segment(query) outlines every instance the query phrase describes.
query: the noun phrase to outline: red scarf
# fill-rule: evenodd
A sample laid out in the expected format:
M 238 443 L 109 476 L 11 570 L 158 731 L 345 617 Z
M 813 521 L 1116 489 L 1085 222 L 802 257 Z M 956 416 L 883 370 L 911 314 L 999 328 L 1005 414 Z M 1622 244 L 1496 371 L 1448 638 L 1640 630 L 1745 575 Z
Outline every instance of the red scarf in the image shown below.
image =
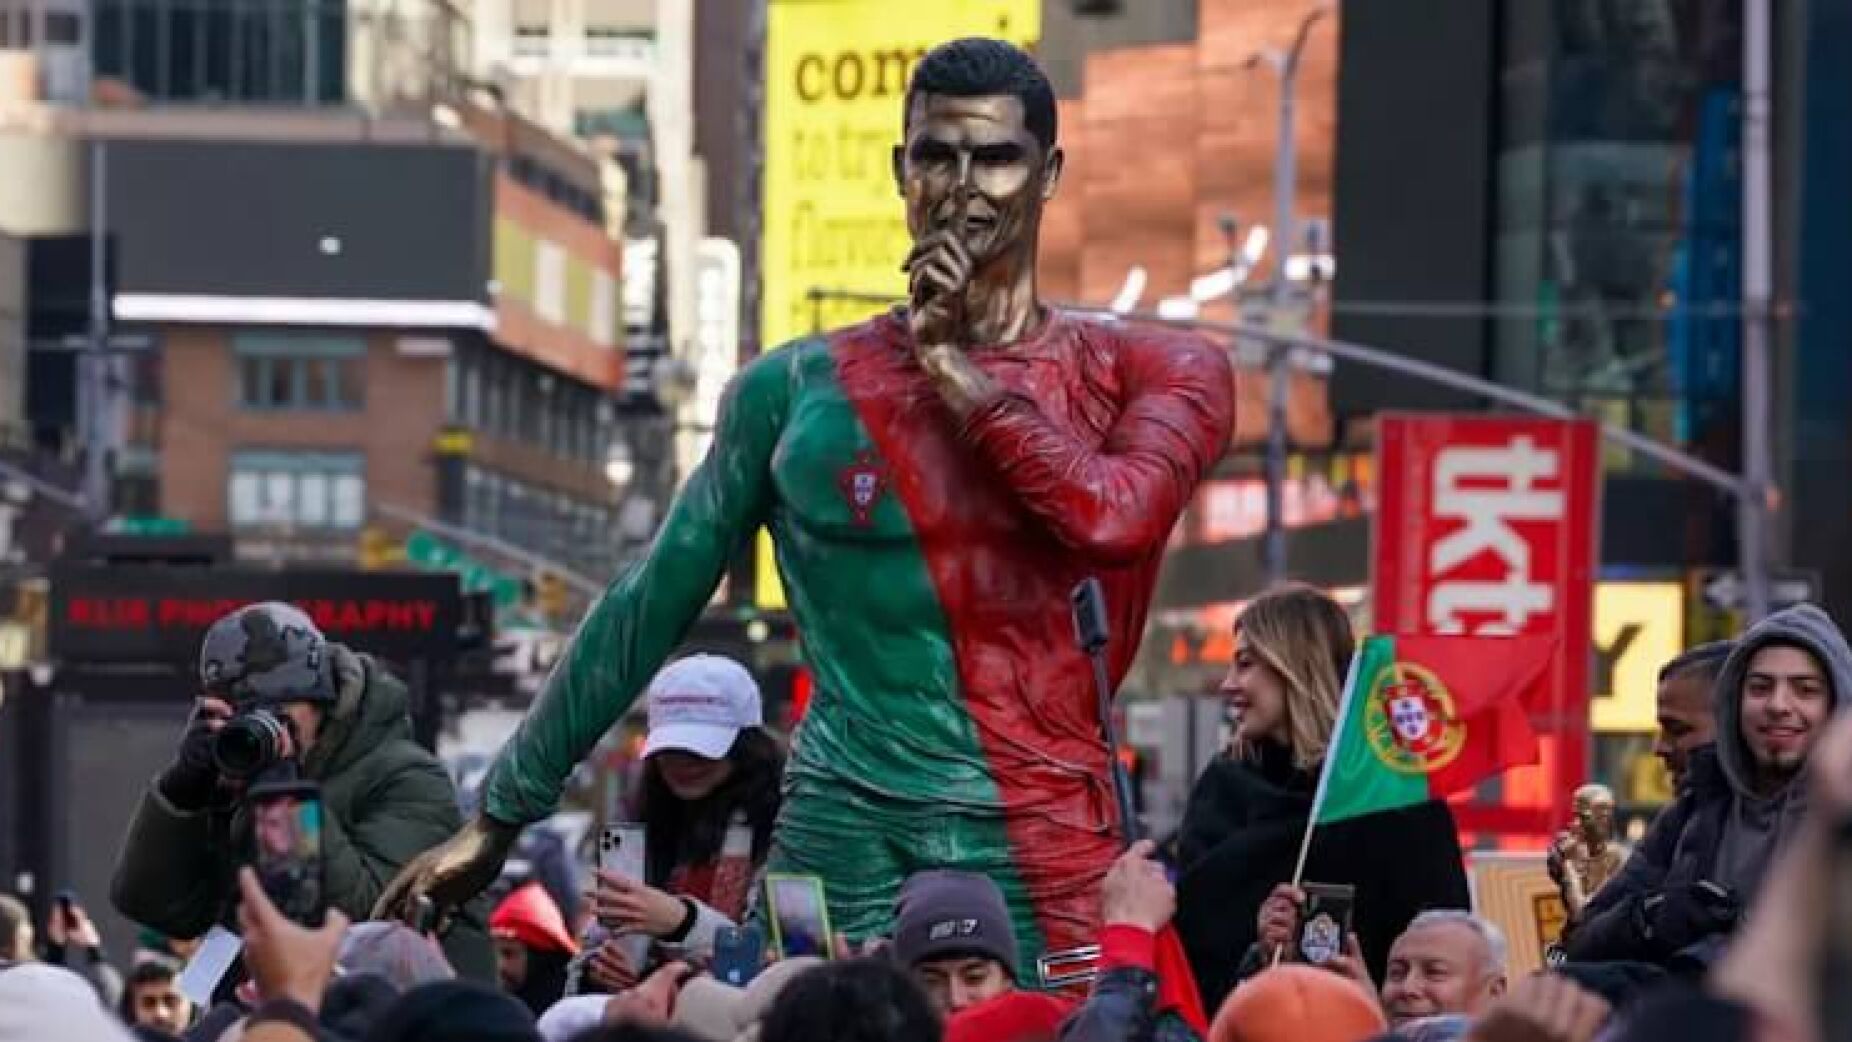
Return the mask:
M 690 897 L 710 907 L 735 923 L 744 921 L 750 899 L 754 873 L 751 857 L 751 831 L 743 826 L 731 826 L 721 855 L 712 861 L 696 865 L 678 865 L 671 872 L 664 890 L 669 893 Z

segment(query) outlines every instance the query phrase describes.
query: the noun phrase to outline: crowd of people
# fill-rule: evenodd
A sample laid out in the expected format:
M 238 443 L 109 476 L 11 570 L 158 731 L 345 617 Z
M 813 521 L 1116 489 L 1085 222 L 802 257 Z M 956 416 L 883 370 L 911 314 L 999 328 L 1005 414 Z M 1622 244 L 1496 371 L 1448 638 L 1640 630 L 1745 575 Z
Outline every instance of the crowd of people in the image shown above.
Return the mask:
M 1235 624 L 1228 745 L 1197 781 L 1175 835 L 1137 839 L 1099 715 L 1144 629 L 1166 538 L 1233 436 L 1234 377 L 1219 347 L 1178 331 L 1064 315 L 1037 296 L 1037 235 L 1064 168 L 1053 88 L 1030 54 L 1000 39 L 969 38 L 938 45 L 913 65 L 892 160 L 909 236 L 907 308 L 764 355 L 741 371 L 715 421 L 713 441 L 648 550 L 597 602 L 479 789 L 464 792 L 412 735 L 406 690 L 378 661 L 327 640 L 300 610 L 273 602 L 232 611 L 204 635 L 195 707 L 170 762 L 140 795 L 107 895 L 118 912 L 147 929 L 126 975 L 113 966 L 79 894 L 0 899 L 0 1042 L 735 1042 L 1826 1042 L 1852 1030 L 1852 741 L 1852 652 L 1827 614 L 1802 605 L 1667 663 L 1659 679 L 1660 751 L 1677 795 L 1625 857 L 1596 826 L 1613 809 L 1595 790 L 1577 794 L 1582 821 L 1546 855 L 1572 915 L 1547 967 L 1517 966 L 1500 927 L 1475 911 L 1457 825 L 1446 802 L 1431 800 L 1312 826 L 1358 640 L 1343 609 L 1317 589 L 1288 585 L 1254 597 Z M 669 661 L 735 554 L 767 527 L 819 691 L 791 741 L 766 728 L 760 691 L 740 664 L 705 655 Z M 633 807 L 584 868 L 541 830 L 570 774 L 641 692 L 650 730 Z M 1425 706 L 1398 710 L 1391 731 L 1432 723 Z
M 1294 954 L 1308 895 L 1289 878 L 1354 642 L 1347 618 L 1323 593 L 1293 585 L 1257 597 L 1238 620 L 1235 658 L 1222 690 L 1235 720 L 1227 749 L 1199 781 L 1180 831 L 1164 843 L 1136 842 L 1111 867 L 1099 892 L 1097 951 L 1078 985 L 1046 988 L 996 879 L 951 869 L 923 869 L 900 885 L 890 928 L 874 938 L 837 937 L 826 955 L 782 957 L 774 944 L 749 972 L 717 964 L 717 943 L 764 918 L 758 892 L 774 843 L 784 743 L 766 727 L 757 684 L 737 662 L 699 654 L 668 665 L 647 689 L 648 734 L 633 815 L 648 850 L 635 877 L 600 865 L 583 893 L 556 896 L 539 878 L 514 879 L 480 920 L 469 907 L 413 924 L 374 917 L 373 903 L 424 827 L 430 839 L 457 820 L 456 795 L 440 766 L 408 741 L 402 692 L 375 662 L 325 640 L 299 612 L 276 603 L 244 609 L 213 627 L 202 659 L 203 696 L 168 769 L 151 785 L 124 845 L 113 898 L 126 914 L 184 940 L 146 933 L 126 974 L 115 970 L 78 895 L 58 894 L 40 931 L 22 901 L 0 895 L 0 1040 L 294 1042 L 651 1040 L 1097 1042 L 1366 1042 L 1584 1042 L 1672 1037 L 1808 1042 L 1839 1037 L 1839 974 L 1852 965 L 1834 921 L 1846 915 L 1840 859 L 1852 813 L 1852 714 L 1838 713 L 1852 687 L 1852 652 L 1828 615 L 1808 606 L 1775 613 L 1732 642 L 1691 649 L 1661 670 L 1659 753 L 1678 791 L 1619 869 L 1569 921 L 1553 966 L 1518 976 L 1500 927 L 1473 912 L 1451 813 L 1439 802 L 1316 832 L 1305 878 L 1354 886 L 1356 912 L 1336 954 L 1315 966 Z M 290 716 L 296 776 L 348 794 L 325 802 L 326 918 L 317 927 L 285 916 L 248 862 L 252 817 L 209 741 L 253 701 Z M 200 1005 L 182 993 L 182 967 L 214 924 L 236 930 L 242 954 Z M 1186 959 L 1166 961 L 1164 937 L 1174 929 Z

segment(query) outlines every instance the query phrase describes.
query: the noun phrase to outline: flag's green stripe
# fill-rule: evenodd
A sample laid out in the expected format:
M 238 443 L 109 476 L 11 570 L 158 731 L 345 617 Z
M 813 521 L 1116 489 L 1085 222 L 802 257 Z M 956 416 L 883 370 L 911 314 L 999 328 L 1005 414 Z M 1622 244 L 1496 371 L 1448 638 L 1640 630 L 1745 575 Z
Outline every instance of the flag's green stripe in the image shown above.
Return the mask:
M 1367 705 L 1379 693 L 1370 686 L 1383 670 L 1393 664 L 1395 656 L 1394 638 L 1374 635 L 1365 640 L 1352 682 L 1358 689 L 1349 693 L 1347 717 L 1340 724 L 1340 735 L 1328 755 L 1334 757 L 1324 802 L 1318 814 L 1318 823 L 1333 822 L 1421 803 L 1429 798 L 1428 778 L 1421 774 L 1405 774 L 1391 770 L 1375 753 L 1365 726 Z M 1390 740 L 1385 733 L 1380 740 Z

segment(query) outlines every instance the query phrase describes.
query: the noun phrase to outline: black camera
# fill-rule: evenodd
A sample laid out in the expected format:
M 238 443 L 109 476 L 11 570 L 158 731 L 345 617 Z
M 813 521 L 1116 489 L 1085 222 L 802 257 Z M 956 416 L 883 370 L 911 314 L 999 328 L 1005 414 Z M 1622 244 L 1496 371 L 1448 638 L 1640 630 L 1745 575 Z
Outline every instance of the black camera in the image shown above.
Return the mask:
M 289 725 L 285 719 L 267 709 L 257 708 L 245 711 L 232 718 L 218 733 L 213 744 L 213 757 L 219 772 L 225 777 L 236 780 L 249 780 L 281 762 Z

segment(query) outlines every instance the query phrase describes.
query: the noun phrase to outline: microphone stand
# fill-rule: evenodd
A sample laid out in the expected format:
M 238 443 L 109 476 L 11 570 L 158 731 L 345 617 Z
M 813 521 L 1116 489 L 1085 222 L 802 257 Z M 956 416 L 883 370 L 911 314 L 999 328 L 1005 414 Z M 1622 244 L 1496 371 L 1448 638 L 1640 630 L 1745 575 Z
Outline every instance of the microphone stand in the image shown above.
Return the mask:
M 1107 745 L 1109 772 L 1121 823 L 1122 845 L 1128 848 L 1142 838 L 1142 830 L 1136 814 L 1131 782 L 1120 755 L 1120 744 L 1113 712 L 1114 691 L 1109 676 L 1107 653 L 1110 637 L 1103 591 L 1097 578 L 1088 577 L 1072 593 L 1077 643 L 1090 659 L 1102 731 Z

